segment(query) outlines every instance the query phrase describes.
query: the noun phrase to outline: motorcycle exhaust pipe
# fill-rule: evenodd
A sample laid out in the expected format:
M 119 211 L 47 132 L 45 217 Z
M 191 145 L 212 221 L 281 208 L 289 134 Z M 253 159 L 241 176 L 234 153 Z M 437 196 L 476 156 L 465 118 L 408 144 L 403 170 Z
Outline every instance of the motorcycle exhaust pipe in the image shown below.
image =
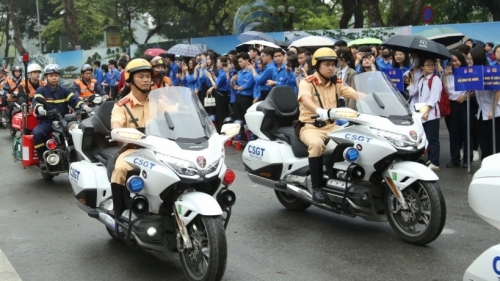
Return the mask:
M 312 195 L 310 192 L 303 189 L 290 184 L 287 184 L 287 192 L 296 197 L 316 206 L 326 210 L 332 210 L 332 207 L 326 204 L 322 203 L 315 203 L 313 200 Z
M 98 220 L 111 230 L 116 233 L 116 223 L 113 217 L 109 216 L 109 215 L 102 212 L 99 212 L 99 215 Z

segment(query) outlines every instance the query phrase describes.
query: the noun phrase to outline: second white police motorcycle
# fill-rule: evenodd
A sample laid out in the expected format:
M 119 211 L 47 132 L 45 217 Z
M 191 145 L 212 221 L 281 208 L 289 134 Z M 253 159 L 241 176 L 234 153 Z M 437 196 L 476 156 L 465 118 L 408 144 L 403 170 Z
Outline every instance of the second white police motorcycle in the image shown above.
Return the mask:
M 398 236 L 408 243 L 422 245 L 430 243 L 439 236 L 445 224 L 446 216 L 445 201 L 438 183 L 438 176 L 426 166 L 416 162 L 424 152 L 427 142 L 419 113 L 412 113 L 407 104 L 384 73 L 372 72 L 356 75 L 355 80 L 358 91 L 367 95 L 357 101 L 357 112 L 347 108 L 333 109 L 329 111 L 329 118 L 347 120 L 348 124 L 328 134 L 329 140 L 323 155 L 324 171 L 324 190 L 327 200 L 326 204 L 313 202 L 307 148 L 295 135 L 292 123 L 299 115 L 297 96 L 289 87 L 275 87 L 265 100 L 252 106 L 245 115 L 245 120 L 252 133 L 258 136 L 257 140 L 249 142 L 243 153 L 243 162 L 250 178 L 253 182 L 275 189 L 275 194 L 282 205 L 287 209 L 302 211 L 312 205 L 332 212 L 354 217 L 359 216 L 369 221 L 380 222 L 388 221 Z
M 96 116 L 85 120 L 71 132 L 80 161 L 71 163 L 69 177 L 75 197 L 80 208 L 105 225 L 108 232 L 113 238 L 124 242 L 131 247 L 141 249 L 161 259 L 180 262 L 188 280 L 221 280 L 224 274 L 227 260 L 227 246 L 225 230 L 236 198 L 234 192 L 227 188 L 235 181 L 234 171 L 226 169 L 224 143 L 239 132 L 241 126 L 234 124 L 227 124 L 222 127 L 223 134 L 219 135 L 198 99 L 189 88 L 177 87 L 167 87 L 152 91 L 149 95 L 149 120 L 144 128 L 138 129 L 130 128 L 110 129 L 111 112 L 114 105 L 113 101 L 103 102 Z M 114 216 L 110 179 L 120 149 L 116 142 L 133 145 L 137 150 L 123 158 L 134 169 L 127 174 L 126 188 L 130 191 L 128 208 L 119 219 Z
M 500 230 L 500 204 L 497 202 L 500 197 L 500 152 L 485 158 L 482 162 L 481 167 L 474 175 L 469 187 L 468 194 L 469 205 L 479 217 L 491 225 Z M 481 254 L 469 267 L 466 271 L 463 278 L 464 281 L 481 281 L 500 280 L 500 244 L 492 247 Z

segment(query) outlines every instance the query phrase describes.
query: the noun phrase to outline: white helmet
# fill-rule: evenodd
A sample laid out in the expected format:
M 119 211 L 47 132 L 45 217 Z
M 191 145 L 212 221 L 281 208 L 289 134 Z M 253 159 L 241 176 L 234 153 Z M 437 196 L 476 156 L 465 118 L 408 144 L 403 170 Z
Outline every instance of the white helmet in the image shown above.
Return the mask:
M 27 69 L 28 74 L 33 72 L 38 71 L 42 72 L 42 70 L 41 66 L 35 63 L 34 64 L 30 64 Z

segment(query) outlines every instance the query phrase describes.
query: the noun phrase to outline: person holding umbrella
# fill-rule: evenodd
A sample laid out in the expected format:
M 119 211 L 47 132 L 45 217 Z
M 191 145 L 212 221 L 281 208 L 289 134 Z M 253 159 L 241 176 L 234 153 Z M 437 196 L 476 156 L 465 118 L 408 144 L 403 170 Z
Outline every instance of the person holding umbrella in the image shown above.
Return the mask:
M 422 60 L 423 64 L 421 66 L 423 74 L 419 81 L 410 81 L 410 85 L 408 88 L 409 94 L 417 105 L 421 105 L 417 110 L 423 114 L 421 120 L 425 133 L 429 143 L 428 150 L 429 163 L 428 167 L 435 172 L 440 171 L 440 164 L 439 160 L 440 152 L 439 134 L 440 118 L 440 110 L 438 104 L 442 90 L 442 83 L 440 78 L 436 75 L 434 73 L 436 66 L 436 59 L 432 58 L 426 58 Z

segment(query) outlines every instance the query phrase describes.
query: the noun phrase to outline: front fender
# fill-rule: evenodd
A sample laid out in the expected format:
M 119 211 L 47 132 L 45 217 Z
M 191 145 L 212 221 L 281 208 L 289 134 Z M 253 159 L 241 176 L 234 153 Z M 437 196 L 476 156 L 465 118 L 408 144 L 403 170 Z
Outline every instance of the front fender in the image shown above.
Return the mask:
M 405 161 L 397 162 L 389 166 L 389 168 L 382 173 L 384 179 L 388 179 L 392 181 L 399 190 L 403 190 L 418 180 L 427 181 L 435 181 L 439 180 L 438 176 L 431 170 L 427 167 L 417 162 Z
M 189 224 L 197 215 L 210 216 L 218 216 L 223 214 L 221 208 L 219 204 L 215 198 L 205 193 L 194 191 L 196 192 L 189 192 L 184 194 L 179 197 L 175 204 L 176 209 L 181 219 L 185 225 Z

